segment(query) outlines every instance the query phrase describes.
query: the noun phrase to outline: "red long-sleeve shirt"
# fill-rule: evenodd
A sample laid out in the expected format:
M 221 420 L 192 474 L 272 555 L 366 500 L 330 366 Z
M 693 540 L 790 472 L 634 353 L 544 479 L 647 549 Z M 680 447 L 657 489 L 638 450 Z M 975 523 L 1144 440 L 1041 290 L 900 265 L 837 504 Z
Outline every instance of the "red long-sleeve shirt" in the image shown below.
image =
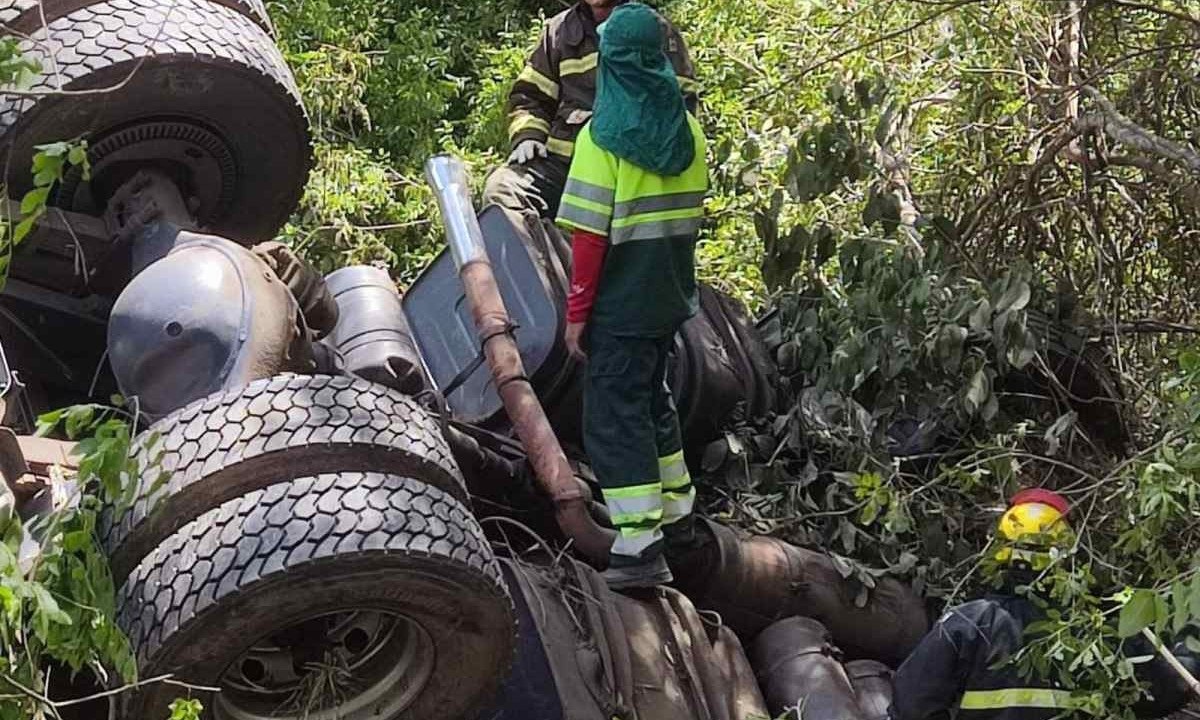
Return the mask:
M 608 243 L 604 236 L 577 229 L 572 233 L 572 279 L 567 301 L 567 320 L 571 323 L 587 323 L 596 297 Z

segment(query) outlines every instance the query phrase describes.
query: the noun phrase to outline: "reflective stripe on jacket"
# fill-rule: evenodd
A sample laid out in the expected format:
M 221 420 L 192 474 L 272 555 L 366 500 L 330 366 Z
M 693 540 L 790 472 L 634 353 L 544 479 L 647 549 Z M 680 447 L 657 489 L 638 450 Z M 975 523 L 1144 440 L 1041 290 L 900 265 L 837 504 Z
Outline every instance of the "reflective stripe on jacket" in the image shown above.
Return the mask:
M 579 2 L 548 21 L 538 44 L 515 82 L 509 98 L 509 138 L 513 146 L 526 139 L 545 141 L 551 153 L 570 158 L 574 151 L 574 142 L 581 128 L 590 118 L 595 95 L 598 52 L 597 27 L 587 3 Z M 673 65 L 690 112 L 695 112 L 698 105 L 694 72 L 682 35 L 663 17 L 665 50 Z
M 703 218 L 703 200 L 708 187 L 705 139 L 697 119 L 688 115 L 696 149 L 692 164 L 678 176 L 662 176 L 645 170 L 595 145 L 587 125 L 580 132 L 557 219 L 566 228 L 586 231 L 608 238 L 609 245 L 590 321 L 615 334 L 655 337 L 674 331 L 678 324 L 696 312 L 694 246 Z
M 898 670 L 895 677 L 893 703 L 890 713 L 892 720 L 926 720 L 955 717 L 961 720 L 1048 720 L 1072 716 L 1071 692 L 1054 687 L 1039 677 L 1022 677 L 1011 659 L 1024 646 L 1024 628 L 1036 618 L 1036 609 L 1027 599 L 1013 595 L 996 595 L 955 607 L 942 617 Z

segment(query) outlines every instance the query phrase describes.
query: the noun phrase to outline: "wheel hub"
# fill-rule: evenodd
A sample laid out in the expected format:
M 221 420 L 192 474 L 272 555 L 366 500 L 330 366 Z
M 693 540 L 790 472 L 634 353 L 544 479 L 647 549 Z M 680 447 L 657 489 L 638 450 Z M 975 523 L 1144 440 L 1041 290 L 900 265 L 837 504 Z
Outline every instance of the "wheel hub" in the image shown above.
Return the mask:
M 407 618 L 368 611 L 324 615 L 289 626 L 256 644 L 228 668 L 219 683 L 221 690 L 214 708 L 220 720 L 355 720 L 393 716 L 409 705 L 420 693 L 431 675 L 434 659 L 432 638 L 421 626 Z
M 87 182 L 78 168 L 67 174 L 58 193 L 59 202 L 65 209 L 101 214 L 108 200 L 116 190 L 139 170 L 155 169 L 171 177 L 189 204 L 189 209 L 204 226 L 217 222 L 229 212 L 235 197 L 238 168 L 233 154 L 225 141 L 216 133 L 188 120 L 161 119 L 144 121 L 108 133 L 90 145 L 88 154 L 92 176 Z

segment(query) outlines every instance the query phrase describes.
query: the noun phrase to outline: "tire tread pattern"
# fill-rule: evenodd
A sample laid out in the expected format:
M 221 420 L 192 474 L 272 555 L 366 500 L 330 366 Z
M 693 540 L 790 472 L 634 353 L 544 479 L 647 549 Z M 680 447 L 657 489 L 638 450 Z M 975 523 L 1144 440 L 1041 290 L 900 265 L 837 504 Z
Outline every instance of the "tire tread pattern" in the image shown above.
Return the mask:
M 150 57 L 178 55 L 200 62 L 228 63 L 256 73 L 278 86 L 277 93 L 290 98 L 300 116 L 307 120 L 294 79 L 281 54 L 262 27 L 245 14 L 224 5 L 202 0 L 109 0 L 84 7 L 50 22 L 31 38 L 20 43 L 20 50 L 41 61 L 43 72 L 29 90 L 51 92 L 61 89 L 88 89 L 88 76 L 114 65 L 131 63 L 130 72 L 137 70 L 135 63 Z M 39 102 L 35 97 L 11 97 L 0 100 L 0 134 L 4 134 Z
M 128 634 L 142 669 L 152 665 L 157 654 L 176 632 L 205 613 L 216 613 L 231 596 L 310 564 L 328 563 L 331 582 L 336 580 L 337 562 L 353 555 L 376 554 L 434 559 L 456 577 L 473 579 L 472 592 L 482 593 L 507 606 L 510 617 L 516 614 L 499 566 L 477 521 L 462 504 L 446 493 L 419 480 L 378 473 L 332 473 L 279 483 L 227 502 L 184 526 L 155 549 L 133 572 L 118 593 L 117 624 Z
M 3 0 L 3 4 L 0 8 L 0 31 L 5 29 L 23 34 L 31 34 L 46 23 L 73 12 L 85 4 L 90 4 L 90 0 Z M 209 0 L 235 10 L 255 21 L 263 29 L 274 35 L 274 30 L 263 0 Z
M 162 501 L 201 483 L 214 481 L 214 475 L 233 465 L 279 453 L 295 452 L 315 446 L 385 450 L 408 473 L 414 474 L 465 501 L 468 497 L 460 470 L 434 416 L 414 399 L 388 387 L 359 379 L 337 376 L 282 375 L 253 382 L 248 386 L 200 399 L 153 424 L 136 439 L 132 451 L 141 470 L 139 495 L 131 507 L 120 513 L 110 508 L 101 514 L 98 530 L 103 546 L 112 558 L 151 515 L 162 509 Z M 349 467 L 345 470 L 384 470 L 380 467 Z M 309 472 L 325 472 L 343 468 L 315 468 Z M 165 472 L 166 481 L 154 487 Z M 394 472 L 401 468 L 388 466 L 387 471 Z

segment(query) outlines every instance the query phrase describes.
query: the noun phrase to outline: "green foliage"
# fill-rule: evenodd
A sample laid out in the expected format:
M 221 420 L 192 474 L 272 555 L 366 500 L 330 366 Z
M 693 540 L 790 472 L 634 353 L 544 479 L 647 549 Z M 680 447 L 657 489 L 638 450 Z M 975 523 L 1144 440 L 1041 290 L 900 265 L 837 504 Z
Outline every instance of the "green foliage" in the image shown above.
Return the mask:
M 473 165 L 475 182 L 481 184 L 486 172 L 499 161 L 507 146 L 504 101 L 538 29 L 534 9 L 514 0 L 489 4 L 436 1 L 402 5 L 354 0 L 307 0 L 295 3 L 272 3 L 272 16 L 279 26 L 282 46 L 296 75 L 316 132 L 314 170 L 299 211 L 283 235 L 326 271 L 347 263 L 376 262 L 385 264 L 403 281 L 411 280 L 443 244 L 432 198 L 425 188 L 422 165 L 429 156 L 441 150 L 453 150 Z
M 4 285 L 15 248 L 29 235 L 37 221 L 46 213 L 50 196 L 56 184 L 62 180 L 66 170 L 72 167 L 80 167 L 86 179 L 90 171 L 87 155 L 87 144 L 84 139 L 70 142 L 62 141 L 38 146 L 32 162 L 33 187 L 24 194 L 19 205 L 20 218 L 3 218 L 4 222 L 0 226 L 0 289 Z
M 171 713 L 168 720 L 199 720 L 204 707 L 199 700 L 193 699 L 177 699 L 170 704 L 169 709 Z
M 22 526 L 17 520 L 8 525 L 0 551 L 0 719 L 21 720 L 53 711 L 37 699 L 45 682 L 46 663 L 53 658 L 75 673 L 89 667 L 105 677 L 113 673 L 117 681 L 134 682 L 137 668 L 127 639 L 115 624 L 114 587 L 106 556 L 96 538 L 96 522 L 104 499 L 125 498 L 135 469 L 129 455 L 129 424 L 113 410 L 84 406 L 53 412 L 39 418 L 39 429 L 46 433 L 61 429 L 69 438 L 78 440 L 79 470 L 72 486 L 57 470 L 51 480 L 62 490 L 74 487 L 74 496 L 53 512 L 39 518 L 26 529 L 38 540 L 36 554 L 22 554 Z

